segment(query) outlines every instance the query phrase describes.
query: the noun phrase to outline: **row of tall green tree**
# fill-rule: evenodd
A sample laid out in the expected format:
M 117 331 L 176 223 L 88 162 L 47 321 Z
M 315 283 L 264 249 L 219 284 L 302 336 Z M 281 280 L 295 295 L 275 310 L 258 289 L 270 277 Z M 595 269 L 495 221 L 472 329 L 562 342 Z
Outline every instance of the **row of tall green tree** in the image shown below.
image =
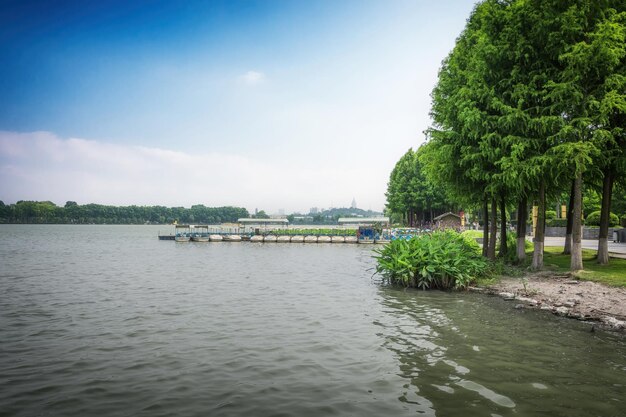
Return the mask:
M 233 207 L 207 207 L 203 205 L 194 205 L 190 208 L 178 207 L 150 206 L 114 206 L 95 204 L 80 205 L 69 200 L 62 208 L 49 201 L 19 201 L 14 204 L 6 205 L 0 200 L 0 223 L 51 224 L 160 224 L 170 224 L 175 221 L 182 223 L 215 224 L 225 222 L 235 222 L 239 218 L 249 217 L 249 213 L 245 208 Z
M 495 258 L 496 218 L 506 219 L 507 206 L 514 207 L 517 214 L 518 260 L 525 260 L 524 239 L 530 206 L 538 206 L 538 211 L 532 265 L 533 269 L 542 269 L 546 203 L 565 193 L 568 197 L 567 234 L 564 251 L 571 254 L 571 270 L 583 269 L 581 239 L 582 196 L 584 187 L 597 189 L 601 199 L 600 236 L 598 247 L 598 262 L 608 264 L 608 231 L 610 204 L 615 183 L 623 180 L 626 169 L 626 4 L 623 0 L 486 0 L 477 4 L 455 46 L 443 63 L 432 96 L 431 117 L 435 123 L 427 132 L 428 143 L 418 151 L 428 179 L 448 191 L 459 203 L 472 205 L 481 204 L 484 218 L 492 219 L 484 232 L 485 256 Z M 506 236 L 506 227 L 502 221 L 500 234 Z
M 456 212 L 458 207 L 444 187 L 430 180 L 427 176 L 424 168 L 424 164 L 420 159 L 424 155 L 426 147 L 422 146 L 416 151 L 409 149 L 396 164 L 390 176 L 386 196 L 387 200 L 386 211 L 391 217 L 393 223 L 402 223 L 412 227 L 422 226 L 433 221 L 434 217 L 449 211 Z

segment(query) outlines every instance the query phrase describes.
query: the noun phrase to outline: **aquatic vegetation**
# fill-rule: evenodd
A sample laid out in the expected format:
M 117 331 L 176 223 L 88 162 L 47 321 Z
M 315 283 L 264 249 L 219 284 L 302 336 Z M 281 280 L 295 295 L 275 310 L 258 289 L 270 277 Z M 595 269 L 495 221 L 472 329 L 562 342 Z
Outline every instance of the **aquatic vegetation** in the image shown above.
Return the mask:
M 375 250 L 377 263 L 376 272 L 383 277 L 383 281 L 393 285 L 399 285 L 424 289 L 440 289 L 465 288 L 476 279 L 487 274 L 490 267 L 489 261 L 481 256 L 480 248 L 474 239 L 465 237 L 455 231 L 437 231 L 432 233 L 420 235 L 408 240 L 394 240 L 382 248 Z

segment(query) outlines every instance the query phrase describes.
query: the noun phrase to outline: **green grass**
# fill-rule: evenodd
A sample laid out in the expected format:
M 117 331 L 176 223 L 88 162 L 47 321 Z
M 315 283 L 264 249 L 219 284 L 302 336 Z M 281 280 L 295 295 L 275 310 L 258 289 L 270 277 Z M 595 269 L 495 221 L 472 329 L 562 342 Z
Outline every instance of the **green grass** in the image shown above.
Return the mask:
M 471 238 L 482 238 L 483 236 L 483 231 L 475 230 L 466 230 L 461 233 L 464 236 Z
M 575 274 L 581 280 L 593 281 L 616 287 L 626 287 L 626 259 L 611 258 L 608 265 L 599 265 L 596 260 L 597 250 L 583 249 L 583 260 L 584 270 Z M 570 255 L 562 255 L 563 247 L 544 247 L 544 265 L 548 268 L 552 267 L 559 272 L 568 272 L 570 267 Z M 532 252 L 528 255 L 532 258 Z

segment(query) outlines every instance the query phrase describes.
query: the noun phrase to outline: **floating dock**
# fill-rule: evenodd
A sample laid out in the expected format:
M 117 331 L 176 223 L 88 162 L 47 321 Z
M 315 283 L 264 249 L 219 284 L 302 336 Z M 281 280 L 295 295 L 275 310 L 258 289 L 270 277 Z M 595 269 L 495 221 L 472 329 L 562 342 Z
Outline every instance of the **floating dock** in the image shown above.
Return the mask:
M 286 222 L 282 220 L 278 228 L 266 226 L 272 224 L 270 219 L 265 223 L 251 225 L 251 222 L 244 222 L 241 218 L 239 226 L 225 225 L 174 225 L 175 234 L 158 235 L 159 240 L 167 240 L 179 242 L 245 242 L 268 243 L 303 243 L 364 244 L 387 243 L 392 239 L 388 229 L 376 228 L 370 226 L 336 227 L 316 228 L 312 227 L 306 228 L 288 228 Z M 257 222 L 262 219 L 253 219 Z

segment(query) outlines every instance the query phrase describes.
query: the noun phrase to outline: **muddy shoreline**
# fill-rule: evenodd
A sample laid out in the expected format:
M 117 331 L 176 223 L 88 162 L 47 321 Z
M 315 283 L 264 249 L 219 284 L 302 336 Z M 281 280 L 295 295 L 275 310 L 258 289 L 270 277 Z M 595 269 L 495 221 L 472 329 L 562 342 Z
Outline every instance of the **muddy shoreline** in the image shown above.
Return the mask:
M 483 287 L 469 287 L 472 291 L 500 297 L 511 302 L 514 308 L 523 308 L 543 310 L 558 315 L 584 321 L 588 321 L 601 328 L 626 334 L 626 289 L 611 287 L 591 281 L 580 281 L 568 274 L 556 274 L 552 272 L 545 271 L 528 274 L 523 277 L 504 277 L 497 283 Z

